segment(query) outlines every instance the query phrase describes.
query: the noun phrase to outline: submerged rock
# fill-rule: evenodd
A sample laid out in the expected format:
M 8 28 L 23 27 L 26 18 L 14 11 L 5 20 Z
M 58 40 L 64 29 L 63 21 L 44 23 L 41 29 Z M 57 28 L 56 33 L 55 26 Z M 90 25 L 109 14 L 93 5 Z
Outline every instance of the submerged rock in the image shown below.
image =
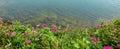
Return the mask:
M 10 20 L 6 18 L 1 18 L 0 16 L 0 23 L 3 23 L 12 24 L 14 23 Z

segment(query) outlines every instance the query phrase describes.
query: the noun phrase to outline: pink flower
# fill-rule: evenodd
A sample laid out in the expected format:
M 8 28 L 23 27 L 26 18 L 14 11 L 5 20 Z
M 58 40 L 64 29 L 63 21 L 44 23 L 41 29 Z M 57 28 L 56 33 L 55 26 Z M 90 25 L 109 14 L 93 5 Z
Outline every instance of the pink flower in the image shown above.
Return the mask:
M 111 22 L 111 20 L 107 20 L 107 22 Z
M 103 49 L 110 49 L 112 48 L 108 45 L 109 46 L 104 46 Z
M 120 47 L 120 44 L 117 44 L 118 47 Z
M 62 30 L 66 30 L 66 28 L 62 28 Z
M 0 30 L 2 27 L 4 26 L 0 26 Z
M 96 26 L 96 29 L 100 28 L 100 26 Z
M 12 28 L 7 28 L 10 30 L 12 30 Z
M 114 47 L 117 48 L 119 48 L 120 46 L 120 44 L 118 44 Z
M 8 34 L 12 37 L 14 34 L 15 33 L 11 32 Z
M 58 29 L 55 27 L 49 29 L 52 31 L 56 31 Z
M 37 33 L 37 31 L 35 30 L 32 31 L 35 33 Z
M 48 25 L 44 23 L 43 25 L 42 23 L 42 27 L 46 27 Z
M 10 32 L 9 35 L 10 37 L 14 36 L 15 33 L 14 32 Z
M 94 41 L 98 41 L 97 40 L 95 37 L 91 37 L 90 40 Z
M 25 42 L 26 44 L 30 44 L 30 40 L 25 40 Z
M 29 34 L 26 32 L 24 32 L 24 35 L 27 36 Z

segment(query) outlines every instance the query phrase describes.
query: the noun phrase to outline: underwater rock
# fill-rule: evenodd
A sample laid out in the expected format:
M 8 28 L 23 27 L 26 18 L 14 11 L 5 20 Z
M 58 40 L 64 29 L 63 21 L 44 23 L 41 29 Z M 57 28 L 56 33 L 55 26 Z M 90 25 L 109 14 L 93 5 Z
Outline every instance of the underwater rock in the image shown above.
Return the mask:
M 0 16 L 0 23 L 3 23 L 12 24 L 14 23 L 10 20 L 6 18 L 1 18 Z

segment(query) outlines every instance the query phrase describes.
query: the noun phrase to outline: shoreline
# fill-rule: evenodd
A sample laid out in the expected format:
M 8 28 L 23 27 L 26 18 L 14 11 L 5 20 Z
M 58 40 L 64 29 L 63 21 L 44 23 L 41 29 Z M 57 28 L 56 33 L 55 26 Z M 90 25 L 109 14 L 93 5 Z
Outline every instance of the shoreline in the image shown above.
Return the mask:
M 45 24 L 53 25 L 54 24 L 58 26 L 63 26 L 64 27 L 68 25 L 68 26 L 75 27 L 81 27 L 79 28 L 83 27 L 86 28 L 86 27 L 90 28 L 94 26 L 95 25 L 101 25 L 103 22 L 101 22 L 98 24 L 94 24 L 94 25 L 90 24 L 84 24 L 80 25 L 68 24 L 69 23 L 63 24 L 65 25 L 55 22 L 51 22 L 53 23 L 47 23 Z M 41 24 L 44 23 L 46 22 L 41 22 L 37 23 L 33 22 L 34 23 L 30 22 L 32 23 L 29 22 L 29 23 L 20 22 L 24 25 L 29 24 L 33 27 L 37 27 L 36 26 Z M 0 16 L 0 20 L 2 20 L 4 22 L 12 24 L 13 23 L 16 21 L 17 21 L 19 20 L 15 20 L 13 21 L 12 19 L 10 20 L 6 18 L 1 18 Z M 48 19 L 49 21 L 49 18 Z M 46 19 L 45 18 L 45 20 L 46 20 Z

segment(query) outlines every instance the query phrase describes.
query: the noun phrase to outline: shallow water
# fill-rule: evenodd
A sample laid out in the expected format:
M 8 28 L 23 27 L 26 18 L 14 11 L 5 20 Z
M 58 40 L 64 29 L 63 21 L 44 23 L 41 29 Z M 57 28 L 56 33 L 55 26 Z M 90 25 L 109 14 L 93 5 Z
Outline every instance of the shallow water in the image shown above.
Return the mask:
M 33 23 L 37 24 L 41 22 L 44 23 L 55 23 L 57 22 L 59 24 L 64 24 L 64 25 L 66 24 L 81 25 L 87 24 L 92 25 L 96 24 L 99 20 L 100 21 L 113 18 L 113 17 L 116 18 L 120 16 L 120 1 L 118 0 L 68 0 L 70 1 L 66 0 L 0 0 L 0 17 L 4 17 L 5 19 L 5 17 L 14 20 L 12 19 L 16 19 L 22 21 L 24 23 L 30 23 L 34 24 Z

